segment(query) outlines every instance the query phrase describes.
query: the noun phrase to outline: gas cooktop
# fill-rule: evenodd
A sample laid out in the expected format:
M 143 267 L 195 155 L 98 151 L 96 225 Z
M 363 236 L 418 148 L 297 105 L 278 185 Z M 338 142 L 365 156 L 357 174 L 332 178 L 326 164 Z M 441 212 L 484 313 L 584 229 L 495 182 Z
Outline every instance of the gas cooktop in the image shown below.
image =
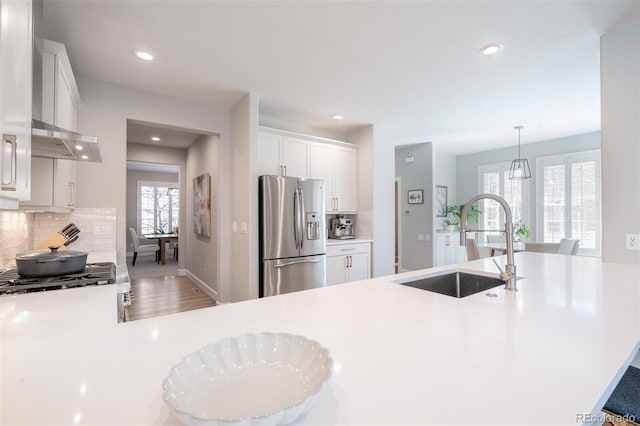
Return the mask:
M 101 285 L 115 283 L 116 279 L 116 268 L 114 263 L 104 262 L 106 263 L 89 263 L 81 273 L 49 277 L 29 278 L 21 277 L 17 273 L 16 269 L 11 269 L 0 272 L 0 295 L 7 294 L 16 294 L 43 291 L 57 290 L 94 285 Z

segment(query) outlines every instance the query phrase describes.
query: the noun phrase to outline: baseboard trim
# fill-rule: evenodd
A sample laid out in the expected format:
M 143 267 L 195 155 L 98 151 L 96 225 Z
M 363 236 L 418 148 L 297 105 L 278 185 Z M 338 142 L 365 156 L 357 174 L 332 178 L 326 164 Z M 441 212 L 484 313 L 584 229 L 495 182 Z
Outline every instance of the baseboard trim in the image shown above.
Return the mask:
M 215 300 L 218 305 L 218 296 L 217 291 L 213 289 L 188 270 L 184 269 L 179 269 L 179 274 L 182 270 L 186 276 L 207 295 Z

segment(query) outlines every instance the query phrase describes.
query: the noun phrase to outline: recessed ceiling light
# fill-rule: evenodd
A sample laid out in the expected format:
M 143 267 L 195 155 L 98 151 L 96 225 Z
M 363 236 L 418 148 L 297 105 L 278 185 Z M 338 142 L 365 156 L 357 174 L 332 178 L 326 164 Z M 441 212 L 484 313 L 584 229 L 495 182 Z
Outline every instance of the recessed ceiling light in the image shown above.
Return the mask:
M 490 56 L 498 53 L 502 51 L 503 50 L 503 46 L 501 44 L 497 43 L 493 43 L 484 46 L 479 50 L 479 54 L 482 56 Z
M 336 115 L 332 115 L 331 118 L 335 120 L 339 120 L 343 119 L 343 116 L 338 114 L 334 114 Z
M 156 136 L 152 136 L 154 137 L 151 137 L 151 140 L 156 142 L 160 141 L 160 138 Z
M 83 155 L 80 157 L 84 160 L 87 160 L 88 158 L 88 156 L 87 155 Z
M 148 52 L 144 51 L 135 51 L 135 55 L 139 58 L 148 61 L 150 61 L 154 59 L 153 55 Z
M 80 150 L 79 151 L 83 150 L 83 146 L 79 145 L 77 145 L 75 146 L 76 150 Z

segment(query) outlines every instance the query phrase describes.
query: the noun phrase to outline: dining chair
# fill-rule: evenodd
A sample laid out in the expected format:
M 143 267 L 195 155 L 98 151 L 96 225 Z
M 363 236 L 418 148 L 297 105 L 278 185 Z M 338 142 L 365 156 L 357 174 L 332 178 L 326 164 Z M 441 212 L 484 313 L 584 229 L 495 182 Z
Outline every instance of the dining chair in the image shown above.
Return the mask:
M 134 228 L 129 228 L 130 233 L 133 241 L 134 249 L 133 257 L 132 262 L 132 266 L 135 266 L 135 261 L 136 263 L 138 253 L 146 253 L 155 252 L 155 257 L 157 264 L 159 261 L 159 251 L 160 249 L 158 244 L 145 244 L 141 245 L 138 237 L 137 233 Z
M 561 254 L 576 255 L 579 247 L 579 240 L 575 239 L 561 238 L 558 249 L 558 253 Z
M 480 254 L 479 247 L 475 239 L 470 239 L 469 237 L 466 241 L 467 261 L 476 260 L 480 259 Z
M 506 243 L 506 236 L 502 234 L 489 234 L 485 236 L 488 243 Z

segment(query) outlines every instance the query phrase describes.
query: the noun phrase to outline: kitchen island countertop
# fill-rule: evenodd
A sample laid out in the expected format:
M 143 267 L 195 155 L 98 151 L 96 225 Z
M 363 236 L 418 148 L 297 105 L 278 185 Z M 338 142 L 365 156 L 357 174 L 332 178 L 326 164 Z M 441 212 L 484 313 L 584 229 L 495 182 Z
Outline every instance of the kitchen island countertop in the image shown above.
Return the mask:
M 396 284 L 395 280 L 432 275 L 459 268 L 495 273 L 495 267 L 489 259 L 413 272 L 120 324 L 115 323 L 115 285 L 0 297 L 0 424 L 173 424 L 177 422 L 162 399 L 162 382 L 171 367 L 188 354 L 209 343 L 231 336 L 266 331 L 300 333 L 327 346 L 335 363 L 333 378 L 313 409 L 297 424 L 576 424 L 579 414 L 596 413 L 639 348 L 640 336 L 640 266 L 604 263 L 598 259 L 525 252 L 515 254 L 519 276 L 517 294 L 494 288 L 495 297 L 487 297 L 484 291 L 461 300 Z

